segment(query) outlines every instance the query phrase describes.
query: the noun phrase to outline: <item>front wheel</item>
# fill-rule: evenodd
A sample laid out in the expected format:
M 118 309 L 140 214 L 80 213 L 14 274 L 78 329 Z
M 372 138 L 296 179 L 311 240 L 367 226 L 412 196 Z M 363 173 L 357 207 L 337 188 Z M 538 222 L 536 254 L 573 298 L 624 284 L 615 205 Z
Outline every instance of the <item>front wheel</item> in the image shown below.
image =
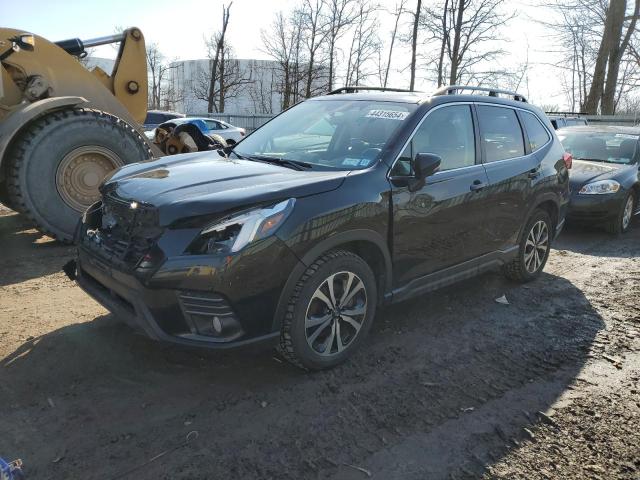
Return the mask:
M 289 303 L 281 331 L 279 350 L 291 363 L 306 369 L 318 370 L 335 366 L 344 361 L 357 350 L 371 326 L 376 311 L 377 292 L 375 278 L 371 269 L 363 259 L 348 251 L 337 250 L 324 255 L 313 263 L 305 272 L 295 287 Z
M 616 216 L 609 224 L 607 230 L 611 233 L 615 235 L 626 233 L 630 228 L 636 202 L 634 192 L 630 191 L 624 199 L 621 205 L 621 207 Z
M 544 268 L 549 256 L 553 229 L 551 220 L 549 215 L 546 211 L 538 209 L 533 214 L 527 223 L 522 236 L 517 255 L 514 259 L 503 267 L 503 271 L 506 276 L 514 281 L 523 282 L 528 282 L 533 280 L 538 277 Z

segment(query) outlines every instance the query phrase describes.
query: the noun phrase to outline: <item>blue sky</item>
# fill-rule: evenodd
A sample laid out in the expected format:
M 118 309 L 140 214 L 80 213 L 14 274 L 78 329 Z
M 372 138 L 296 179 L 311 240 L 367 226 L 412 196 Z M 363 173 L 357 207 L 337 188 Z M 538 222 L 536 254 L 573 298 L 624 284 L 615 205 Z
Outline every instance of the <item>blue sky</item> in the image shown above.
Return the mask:
M 27 30 L 53 40 L 77 37 L 85 39 L 110 34 L 118 27 L 137 26 L 142 30 L 148 43 L 157 42 L 161 50 L 168 59 L 193 59 L 206 57 L 204 39 L 220 27 L 222 0 L 52 0 L 31 0 L 27 3 L 8 0 L 0 0 L 0 16 L 2 25 Z M 546 13 L 541 7 L 536 7 L 537 1 L 521 0 L 507 0 L 507 7 L 518 11 L 519 15 L 503 31 L 505 48 L 509 54 L 501 61 L 506 67 L 523 62 L 528 44 L 530 68 L 528 89 L 521 91 L 536 103 L 557 104 L 562 107 L 565 100 L 559 84 L 559 72 L 545 64 L 550 61 L 548 50 L 552 48 L 547 32 L 531 19 L 544 17 Z M 228 34 L 238 58 L 267 58 L 260 48 L 260 30 L 269 28 L 276 11 L 289 11 L 296 0 L 234 0 Z M 391 27 L 391 15 L 381 14 L 380 36 L 386 39 Z M 409 63 L 409 49 L 401 47 L 396 52 L 398 69 Z M 408 83 L 408 73 L 393 72 L 391 80 L 403 87 Z M 115 50 L 110 47 L 102 47 L 93 54 L 97 56 L 113 57 Z M 392 10 L 397 0 L 381 0 L 382 5 Z M 428 82 L 419 81 L 417 87 L 429 91 L 432 87 Z

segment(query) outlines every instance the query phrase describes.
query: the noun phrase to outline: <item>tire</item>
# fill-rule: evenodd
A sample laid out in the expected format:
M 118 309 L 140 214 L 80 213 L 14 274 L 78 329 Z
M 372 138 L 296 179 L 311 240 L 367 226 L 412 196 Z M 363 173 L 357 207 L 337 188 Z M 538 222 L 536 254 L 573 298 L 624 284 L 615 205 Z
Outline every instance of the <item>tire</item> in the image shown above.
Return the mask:
M 288 304 L 281 330 L 280 343 L 278 349 L 283 356 L 293 364 L 304 369 L 319 370 L 333 367 L 343 362 L 357 350 L 368 333 L 375 315 L 377 299 L 377 290 L 375 278 L 371 269 L 363 259 L 349 251 L 337 250 L 326 254 L 309 266 L 295 286 Z M 328 287 L 330 279 L 334 286 L 334 298 L 338 303 L 343 298 L 343 305 L 332 308 L 325 300 L 333 303 Z M 344 314 L 358 311 L 349 317 Z M 345 289 L 349 284 L 351 288 L 345 294 Z M 317 322 L 309 327 L 308 322 Z
M 9 155 L 7 186 L 11 203 L 32 220 L 40 231 L 64 242 L 71 241 L 79 217 L 86 207 L 99 198 L 98 187 L 106 173 L 120 166 L 150 158 L 152 153 L 143 138 L 127 123 L 115 116 L 99 111 L 84 109 L 66 109 L 46 114 L 30 124 L 14 141 Z
M 606 226 L 607 231 L 613 235 L 617 235 L 625 233 L 629 231 L 633 217 L 637 200 L 633 190 L 631 190 L 624 199 L 617 214 L 613 220 L 608 224 Z
M 549 215 L 545 210 L 537 209 L 532 215 L 526 225 L 521 239 L 517 255 L 513 260 L 503 266 L 503 272 L 507 278 L 522 283 L 530 282 L 539 276 L 543 270 L 548 258 L 550 251 L 551 241 L 553 237 L 553 225 Z
M 226 142 L 227 146 L 232 146 L 236 144 L 236 141 L 232 139 L 227 139 Z

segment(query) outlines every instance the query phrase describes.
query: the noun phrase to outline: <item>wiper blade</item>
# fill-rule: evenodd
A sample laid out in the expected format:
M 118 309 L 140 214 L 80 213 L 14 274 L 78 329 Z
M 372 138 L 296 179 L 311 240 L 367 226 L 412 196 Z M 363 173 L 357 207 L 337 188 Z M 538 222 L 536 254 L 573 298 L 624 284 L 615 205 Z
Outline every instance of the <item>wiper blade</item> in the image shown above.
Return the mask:
M 259 155 L 252 155 L 244 158 L 248 158 L 246 159 L 261 161 L 289 167 L 298 170 L 310 169 L 313 168 L 312 164 L 306 162 L 295 160 Z

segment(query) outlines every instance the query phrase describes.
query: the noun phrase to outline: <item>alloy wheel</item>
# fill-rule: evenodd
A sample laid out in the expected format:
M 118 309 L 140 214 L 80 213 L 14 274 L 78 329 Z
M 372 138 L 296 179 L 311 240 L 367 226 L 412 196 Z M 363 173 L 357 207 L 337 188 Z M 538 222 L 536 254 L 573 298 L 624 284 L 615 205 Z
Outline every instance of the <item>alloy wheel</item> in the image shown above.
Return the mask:
M 532 227 L 529 233 L 525 244 L 524 259 L 525 267 L 529 273 L 533 274 L 536 273 L 543 263 L 549 247 L 549 234 L 547 224 L 544 220 L 538 220 Z
M 311 297 L 305 316 L 305 335 L 309 346 L 317 353 L 323 356 L 333 356 L 341 353 L 353 343 L 361 329 L 367 313 L 367 294 L 365 286 L 360 277 L 353 272 L 341 271 L 331 275 L 322 282 Z
M 632 195 L 629 195 L 627 200 L 623 211 L 622 222 L 622 231 L 626 230 L 629 226 L 633 215 L 633 210 L 634 200 Z

